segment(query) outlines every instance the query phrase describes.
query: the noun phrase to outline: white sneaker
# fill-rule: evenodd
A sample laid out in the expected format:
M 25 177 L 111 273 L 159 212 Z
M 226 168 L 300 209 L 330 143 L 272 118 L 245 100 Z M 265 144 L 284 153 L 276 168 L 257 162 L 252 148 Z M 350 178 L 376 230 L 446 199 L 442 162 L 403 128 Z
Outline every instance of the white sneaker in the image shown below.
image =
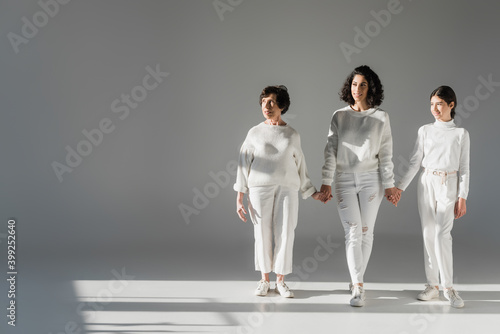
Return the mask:
M 434 286 L 428 285 L 427 283 L 426 288 L 426 289 L 418 294 L 417 297 L 418 300 L 427 301 L 438 297 L 439 295 L 439 290 Z
M 276 285 L 275 292 L 279 293 L 282 297 L 288 298 L 292 298 L 294 297 L 294 293 L 291 291 L 290 291 L 288 286 L 282 281 L 281 282 L 277 282 Z
M 266 296 L 270 288 L 270 282 L 263 279 L 261 279 L 258 284 L 258 286 L 255 291 L 255 295 L 260 296 Z
M 350 305 L 354 307 L 360 307 L 364 306 L 365 302 L 365 291 L 363 287 L 356 285 L 353 289 L 352 293 L 352 297 L 350 301 Z
M 455 289 L 451 288 L 447 289 L 445 289 L 444 294 L 445 298 L 449 300 L 450 301 L 450 305 L 455 308 L 460 308 L 464 307 L 464 302 Z

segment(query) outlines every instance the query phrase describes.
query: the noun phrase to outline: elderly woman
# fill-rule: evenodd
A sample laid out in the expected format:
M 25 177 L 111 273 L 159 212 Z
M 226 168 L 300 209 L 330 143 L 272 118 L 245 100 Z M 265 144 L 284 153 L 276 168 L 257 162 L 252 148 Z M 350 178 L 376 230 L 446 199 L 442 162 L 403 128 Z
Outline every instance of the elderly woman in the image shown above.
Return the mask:
M 365 304 L 364 275 L 372 249 L 375 222 L 379 207 L 384 196 L 395 205 L 399 196 L 394 185 L 394 179 L 392 157 L 392 139 L 388 113 L 378 108 L 383 99 L 383 87 L 377 74 L 367 66 L 359 66 L 346 79 L 339 95 L 349 105 L 334 112 L 332 117 L 325 152 L 325 162 L 322 172 L 322 199 L 324 203 L 332 197 L 331 183 L 334 182 L 338 210 L 345 233 L 347 262 L 350 272 L 352 297 L 349 305 L 359 307 Z
M 248 210 L 254 226 L 255 248 L 255 269 L 261 272 L 261 279 L 254 293 L 259 296 L 265 296 L 270 289 L 269 272 L 274 271 L 277 277 L 275 291 L 284 297 L 289 298 L 294 296 L 284 281 L 284 276 L 292 272 L 292 257 L 294 238 L 294 231 L 297 224 L 298 214 L 298 190 L 304 199 L 310 196 L 319 200 L 320 194 L 312 184 L 309 178 L 298 132 L 282 120 L 281 116 L 286 113 L 290 105 L 289 95 L 286 86 L 267 86 L 260 94 L 260 104 L 265 121 L 250 129 L 240 151 L 238 171 L 234 190 L 238 192 L 236 206 L 237 214 L 242 221 L 247 221 L 243 198 L 246 192 L 248 201 Z

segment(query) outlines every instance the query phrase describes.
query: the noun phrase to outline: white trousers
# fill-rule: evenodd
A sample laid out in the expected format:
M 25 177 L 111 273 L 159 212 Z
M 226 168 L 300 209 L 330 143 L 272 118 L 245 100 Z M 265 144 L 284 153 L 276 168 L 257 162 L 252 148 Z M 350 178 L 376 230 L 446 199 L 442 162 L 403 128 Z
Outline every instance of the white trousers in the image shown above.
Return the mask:
M 418 187 L 418 207 L 422 226 L 424 246 L 425 271 L 428 284 L 432 286 L 438 286 L 440 276 L 442 288 L 448 288 L 453 286 L 453 270 L 452 239 L 451 232 L 453 225 L 455 204 L 457 200 L 458 184 L 457 174 L 449 175 L 445 177 L 429 174 L 424 171 L 420 175 Z
M 335 178 L 335 188 L 338 212 L 344 228 L 345 233 L 346 255 L 351 279 L 353 283 L 364 283 L 363 279 L 373 246 L 374 230 L 375 223 L 379 207 L 384 196 L 384 191 L 380 175 L 378 171 L 371 171 L 360 173 L 349 173 L 337 172 Z
M 272 186 L 253 187 L 249 188 L 248 201 L 249 199 L 248 207 L 251 219 L 254 225 L 255 249 L 255 270 L 265 273 L 274 272 L 277 274 L 286 275 L 292 272 L 293 245 L 298 216 L 298 191 L 285 187 L 276 185 Z M 273 250 L 273 240 L 274 242 L 274 253 Z

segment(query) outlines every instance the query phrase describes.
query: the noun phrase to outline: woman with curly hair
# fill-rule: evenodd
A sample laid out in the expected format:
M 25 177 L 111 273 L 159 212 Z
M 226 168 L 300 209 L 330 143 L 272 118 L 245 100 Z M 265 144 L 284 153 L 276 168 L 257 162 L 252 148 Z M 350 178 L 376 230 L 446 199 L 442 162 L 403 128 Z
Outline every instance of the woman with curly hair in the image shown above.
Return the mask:
M 335 190 L 338 210 L 345 233 L 347 261 L 352 282 L 350 288 L 352 295 L 350 306 L 364 306 L 365 300 L 364 282 L 363 277 L 372 251 L 374 226 L 379 207 L 384 196 L 396 206 L 399 195 L 394 185 L 392 154 L 392 137 L 388 114 L 378 107 L 384 99 L 383 87 L 377 74 L 365 65 L 356 68 L 346 79 L 339 94 L 341 99 L 349 105 L 334 112 L 331 121 L 327 142 L 324 153 L 325 161 L 322 171 L 322 201 L 325 202 L 332 198 L 331 184 L 335 181 Z

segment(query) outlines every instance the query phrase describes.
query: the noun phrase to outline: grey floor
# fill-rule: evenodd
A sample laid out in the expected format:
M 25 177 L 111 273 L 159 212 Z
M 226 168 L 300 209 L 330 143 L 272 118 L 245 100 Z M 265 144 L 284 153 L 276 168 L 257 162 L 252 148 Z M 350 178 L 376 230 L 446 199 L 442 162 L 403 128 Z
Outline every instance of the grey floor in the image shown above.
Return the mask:
M 140 251 L 127 253 L 113 252 L 112 247 L 106 251 L 107 257 L 99 256 L 102 250 L 89 248 L 89 252 L 64 256 L 53 253 L 53 257 L 23 262 L 19 270 L 17 324 L 15 328 L 2 324 L 2 333 L 206 333 L 330 333 L 337 330 L 345 330 L 351 333 L 497 333 L 500 325 L 500 266 L 495 245 L 465 244 L 455 248 L 455 283 L 467 305 L 462 309 L 452 309 L 444 297 L 428 302 L 416 301 L 415 296 L 424 286 L 421 248 L 421 240 L 389 238 L 377 240 L 366 277 L 367 302 L 364 308 L 349 307 L 348 278 L 342 239 L 331 239 L 326 249 L 323 240 L 296 240 L 295 259 L 296 270 L 288 278 L 288 284 L 295 292 L 295 299 L 284 299 L 272 291 L 267 297 L 256 297 L 252 293 L 260 276 L 252 268 L 252 243 L 247 241 L 232 245 L 207 245 L 161 252 L 145 247 Z

